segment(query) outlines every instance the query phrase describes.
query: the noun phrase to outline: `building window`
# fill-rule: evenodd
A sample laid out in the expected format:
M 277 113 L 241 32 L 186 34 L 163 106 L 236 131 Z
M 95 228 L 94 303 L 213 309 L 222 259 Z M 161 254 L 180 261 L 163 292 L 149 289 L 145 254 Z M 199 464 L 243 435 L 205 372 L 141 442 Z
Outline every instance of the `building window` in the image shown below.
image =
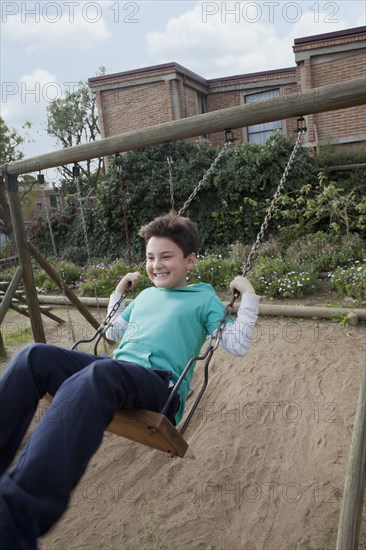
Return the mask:
M 60 201 L 60 196 L 58 195 L 50 195 L 49 198 L 50 203 L 50 207 L 55 209 L 60 210 L 61 206 Z
M 202 114 L 207 113 L 207 95 L 201 92 L 198 92 L 197 90 L 197 114 Z
M 272 122 L 253 125 L 247 127 L 247 138 L 249 143 L 264 144 L 270 136 L 274 130 L 280 130 L 282 134 L 283 130 L 282 121 L 276 121 Z M 245 104 L 255 103 L 257 102 L 269 100 L 280 96 L 280 91 L 281 90 L 277 89 L 245 95 L 244 100 Z
M 42 203 L 38 202 L 36 202 L 35 206 L 37 211 L 43 210 L 43 206 Z
M 208 112 L 207 101 L 207 95 L 201 92 L 197 92 L 197 114 L 204 114 Z M 200 137 L 205 140 L 209 139 L 209 135 L 208 134 L 204 134 Z

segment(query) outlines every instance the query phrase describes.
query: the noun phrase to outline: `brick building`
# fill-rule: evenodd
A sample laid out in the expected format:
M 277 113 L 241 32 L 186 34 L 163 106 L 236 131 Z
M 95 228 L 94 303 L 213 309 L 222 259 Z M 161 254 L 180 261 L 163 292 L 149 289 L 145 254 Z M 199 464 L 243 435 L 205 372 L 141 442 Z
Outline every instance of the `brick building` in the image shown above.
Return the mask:
M 328 86 L 330 95 L 336 91 L 334 85 L 338 82 L 349 80 L 360 77 L 366 77 L 366 27 L 359 27 L 342 31 L 295 39 L 293 49 L 295 55 L 296 69 L 296 77 L 298 90 L 303 91 L 320 86 Z M 324 141 L 335 145 L 354 146 L 366 141 L 366 109 L 365 104 L 347 109 L 315 114 L 307 116 L 308 133 L 307 138 L 309 145 L 315 147 L 320 143 Z M 365 98 L 366 96 L 366 79 L 365 81 Z
M 329 86 L 329 93 L 334 93 L 334 83 L 366 76 L 366 27 L 358 27 L 336 32 L 295 39 L 293 48 L 296 66 L 274 70 L 207 80 L 175 62 L 119 73 L 89 78 L 90 89 L 96 93 L 100 125 L 103 138 L 148 126 L 154 125 L 245 103 L 255 102 L 323 86 Z M 308 133 L 305 138 L 307 146 L 315 148 L 322 142 L 345 146 L 359 146 L 366 141 L 365 125 L 366 119 L 365 105 L 307 116 Z M 234 130 L 234 134 L 238 142 L 249 142 L 264 143 L 274 128 L 280 129 L 283 134 L 293 138 L 297 120 L 288 119 Z M 208 140 L 215 146 L 221 146 L 225 135 L 221 133 L 195 137 L 201 140 Z
M 25 197 L 22 203 L 22 208 L 24 220 L 26 226 L 42 216 L 46 216 L 48 212 L 56 211 L 62 212 L 65 206 L 65 200 L 63 194 L 58 190 L 50 187 L 44 189 L 43 193 L 40 189 L 35 189 Z

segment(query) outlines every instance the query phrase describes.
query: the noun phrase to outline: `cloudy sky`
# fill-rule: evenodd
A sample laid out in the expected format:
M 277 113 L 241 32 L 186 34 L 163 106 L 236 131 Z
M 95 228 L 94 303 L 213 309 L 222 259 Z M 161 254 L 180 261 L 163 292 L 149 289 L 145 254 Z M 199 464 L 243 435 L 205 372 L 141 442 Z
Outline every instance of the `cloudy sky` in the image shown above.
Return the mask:
M 79 0 L 24 2 L 1 0 L 1 114 L 8 126 L 14 127 L 23 134 L 22 125 L 26 120 L 32 123 L 30 137 L 34 142 L 22 147 L 27 157 L 57 149 L 56 143 L 46 136 L 46 106 L 54 98 L 74 89 L 80 80 L 84 81 L 96 74 L 99 67 L 105 66 L 108 74 L 163 63 L 175 61 L 206 78 L 211 78 L 294 66 L 292 47 L 295 38 L 365 25 L 365 2 L 344 0 L 332 2 L 302 1 L 227 1 L 153 0 L 139 1 Z

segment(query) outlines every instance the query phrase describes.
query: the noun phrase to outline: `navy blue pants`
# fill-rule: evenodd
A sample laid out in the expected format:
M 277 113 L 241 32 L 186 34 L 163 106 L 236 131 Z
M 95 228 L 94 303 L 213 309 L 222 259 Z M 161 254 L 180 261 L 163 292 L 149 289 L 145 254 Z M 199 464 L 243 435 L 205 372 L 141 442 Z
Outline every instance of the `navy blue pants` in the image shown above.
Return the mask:
M 23 349 L 9 364 L 0 382 L 0 548 L 8 550 L 36 549 L 36 538 L 47 532 L 66 510 L 72 492 L 84 473 L 91 458 L 101 444 L 104 431 L 118 409 L 142 408 L 157 411 L 162 409 L 171 391 L 169 387 L 171 372 L 161 369 L 149 369 L 130 363 L 61 348 L 46 344 L 33 344 Z M 55 397 L 30 437 L 12 471 L 7 472 L 36 410 L 39 400 L 48 392 Z M 172 421 L 179 405 L 179 397 L 175 397 L 167 414 Z

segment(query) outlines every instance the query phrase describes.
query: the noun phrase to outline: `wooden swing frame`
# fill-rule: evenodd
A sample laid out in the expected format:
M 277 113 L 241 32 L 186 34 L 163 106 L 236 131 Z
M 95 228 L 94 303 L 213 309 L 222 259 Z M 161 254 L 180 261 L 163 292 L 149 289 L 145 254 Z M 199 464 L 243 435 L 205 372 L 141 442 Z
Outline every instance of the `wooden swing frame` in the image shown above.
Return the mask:
M 98 156 L 105 156 L 133 149 L 224 130 L 229 127 L 235 129 L 254 124 L 298 116 L 302 113 L 311 114 L 364 104 L 364 82 L 363 78 L 334 85 L 335 93 L 330 95 L 327 87 L 307 90 L 300 95 L 294 94 L 258 103 L 242 105 L 150 127 L 90 143 L 68 148 L 27 159 L 10 163 L 2 166 L 2 172 L 8 196 L 20 266 L 23 270 L 24 289 L 28 305 L 32 330 L 35 342 L 46 342 L 32 269 L 30 254 L 37 256 L 37 252 L 27 241 L 19 198 L 17 176 L 65 164 L 88 160 Z M 118 412 L 115 419 L 108 427 L 108 431 L 178 456 L 184 456 L 188 446 L 182 436 L 163 414 L 150 411 L 135 410 Z M 87 318 L 96 329 L 100 325 L 90 314 L 86 313 L 75 295 L 67 288 L 67 296 Z

